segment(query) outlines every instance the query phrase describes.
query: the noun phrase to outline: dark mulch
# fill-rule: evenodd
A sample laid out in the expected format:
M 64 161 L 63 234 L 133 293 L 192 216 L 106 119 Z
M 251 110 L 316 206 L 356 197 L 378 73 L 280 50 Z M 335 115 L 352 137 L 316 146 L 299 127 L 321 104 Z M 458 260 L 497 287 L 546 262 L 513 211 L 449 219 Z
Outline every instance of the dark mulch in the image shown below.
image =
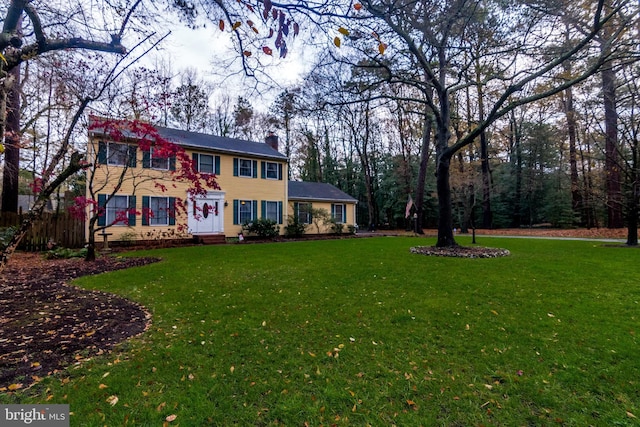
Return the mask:
M 509 251 L 505 249 L 481 247 L 455 246 L 443 248 L 432 246 L 420 246 L 409 249 L 414 253 L 430 256 L 462 257 L 465 258 L 494 258 L 511 255 Z
M 150 315 L 144 308 L 133 302 L 120 297 L 102 292 L 85 290 L 65 284 L 74 278 L 158 262 L 157 258 L 102 257 L 94 262 L 86 262 L 81 259 L 46 260 L 39 254 L 15 253 L 0 279 L 0 391 L 22 388 L 77 361 L 102 353 L 127 338 L 143 332 L 150 324 Z

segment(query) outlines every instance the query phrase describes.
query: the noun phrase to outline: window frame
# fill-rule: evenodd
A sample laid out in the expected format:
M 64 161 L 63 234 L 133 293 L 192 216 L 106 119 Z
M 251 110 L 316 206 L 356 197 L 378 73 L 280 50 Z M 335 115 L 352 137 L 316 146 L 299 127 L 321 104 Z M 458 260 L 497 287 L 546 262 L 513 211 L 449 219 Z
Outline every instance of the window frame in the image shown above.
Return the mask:
M 297 202 L 296 207 L 296 211 L 295 213 L 297 221 L 302 224 L 312 224 L 312 217 L 311 213 L 312 205 L 310 202 Z M 303 212 L 305 215 L 306 219 L 303 221 L 301 218 L 301 206 L 303 206 L 307 209 Z
M 110 166 L 120 166 L 124 167 L 129 165 L 129 145 L 124 143 L 112 142 L 110 141 L 106 143 L 106 164 Z M 118 148 L 117 150 L 113 149 L 117 146 Z M 115 160 L 123 160 L 121 162 Z
M 130 208 L 130 200 L 128 195 L 113 195 L 110 200 L 106 203 L 104 208 L 105 212 L 105 225 L 110 226 L 128 226 L 130 220 L 128 219 L 129 215 L 128 213 Z M 127 219 L 122 221 L 114 222 L 118 216 L 118 212 L 127 212 Z M 124 200 L 125 207 L 117 206 L 113 206 L 117 200 Z
M 199 154 L 198 157 L 198 161 L 197 168 L 198 172 L 202 173 L 203 174 L 213 175 L 215 174 L 216 164 L 216 160 L 214 155 L 208 154 Z M 203 157 L 211 158 L 211 164 L 210 162 L 211 170 L 212 171 L 203 171 L 202 168 L 203 163 L 202 161 Z
M 265 219 L 271 220 L 278 224 L 283 224 L 283 201 L 262 201 L 262 218 Z M 275 211 L 270 212 L 270 207 L 272 210 L 275 206 Z M 270 213 L 274 214 L 274 216 L 271 216 Z
M 98 141 L 97 158 L 97 163 L 109 166 L 122 167 L 136 167 L 137 159 L 137 146 L 121 142 L 100 140 Z M 126 154 L 125 151 L 125 146 L 126 148 Z
M 345 204 L 344 204 L 337 203 L 332 205 L 332 219 L 337 223 L 345 223 L 345 214 L 346 208 Z M 340 211 L 340 218 L 338 221 L 338 207 Z
M 170 157 L 154 157 L 154 147 L 150 147 L 149 154 L 149 163 L 150 169 L 165 171 L 169 171 L 171 168 L 171 161 Z M 157 166 L 154 162 L 161 162 L 159 161 L 166 162 L 166 167 L 161 167 Z
M 254 163 L 251 159 L 239 158 L 238 159 L 238 176 L 240 177 L 249 178 L 253 178 L 255 173 L 254 174 L 253 166 L 254 168 Z M 242 164 L 246 162 L 249 165 L 248 170 L 249 174 L 243 173 L 243 168 L 245 173 L 246 171 L 247 173 L 247 167 Z
M 240 199 L 238 202 L 238 210 L 237 212 L 238 216 L 237 220 L 240 225 L 253 221 L 255 217 L 254 208 L 254 204 L 252 200 L 247 200 Z
M 275 162 L 271 162 L 267 161 L 265 163 L 265 179 L 275 180 L 279 180 L 280 178 L 279 168 L 279 164 Z M 276 175 L 274 176 L 270 176 L 270 173 Z M 274 170 L 270 170 L 270 165 L 273 169 Z
M 170 225 L 170 213 L 171 209 L 170 202 L 170 198 L 165 196 L 149 196 L 149 212 L 148 225 L 153 226 L 166 226 Z M 157 202 L 162 199 L 165 203 L 164 208 L 160 207 L 157 207 L 158 212 L 160 212 L 164 209 L 164 216 L 157 216 L 153 206 L 154 202 L 158 203 Z M 156 221 L 158 221 L 163 218 L 165 221 L 161 223 Z

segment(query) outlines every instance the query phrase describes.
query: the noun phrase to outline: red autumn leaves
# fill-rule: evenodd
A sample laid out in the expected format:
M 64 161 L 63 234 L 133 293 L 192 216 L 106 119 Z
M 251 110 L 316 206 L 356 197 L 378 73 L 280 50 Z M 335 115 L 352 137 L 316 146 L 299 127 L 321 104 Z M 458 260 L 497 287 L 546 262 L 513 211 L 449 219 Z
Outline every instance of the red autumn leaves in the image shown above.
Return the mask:
M 269 26 L 268 34 L 265 39 L 272 39 L 275 35 L 274 47 L 279 53 L 280 58 L 285 58 L 288 52 L 286 41 L 285 39 L 291 34 L 295 37 L 299 32 L 299 25 L 286 15 L 285 11 L 274 8 L 271 0 L 264 0 L 263 4 L 262 17 L 265 23 L 271 22 L 276 26 Z M 244 22 L 236 21 L 231 25 L 231 31 L 238 31 L 244 24 L 252 32 L 257 35 L 262 33 L 254 21 L 249 19 Z M 263 54 L 272 56 L 274 52 L 273 48 L 264 44 L 261 48 Z M 224 31 L 226 27 L 225 21 L 221 18 L 218 24 L 220 31 Z M 252 13 L 256 13 L 254 7 L 247 3 L 243 3 L 239 1 L 240 3 L 245 5 Z M 246 57 L 252 56 L 252 50 L 245 49 L 242 54 Z

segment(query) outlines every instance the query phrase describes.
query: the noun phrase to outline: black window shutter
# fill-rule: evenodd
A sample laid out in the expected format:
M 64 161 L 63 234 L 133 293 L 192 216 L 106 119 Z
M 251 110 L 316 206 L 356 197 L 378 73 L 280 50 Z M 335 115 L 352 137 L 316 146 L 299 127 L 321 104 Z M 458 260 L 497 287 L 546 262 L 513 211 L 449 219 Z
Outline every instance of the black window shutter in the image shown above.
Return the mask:
M 151 164 L 151 154 L 149 150 L 148 150 L 143 151 L 142 167 L 145 168 L 150 168 Z
M 107 143 L 102 141 L 99 141 L 98 150 L 97 160 L 99 164 L 106 164 L 107 162 Z
M 128 166 L 134 168 L 136 167 L 137 163 L 137 157 L 136 159 L 137 153 L 137 146 L 133 145 L 129 145 L 128 148 Z
M 128 197 L 128 209 L 129 207 L 128 216 L 128 225 L 131 226 L 135 226 L 136 224 L 136 197 L 137 196 L 133 195 Z
M 199 155 L 198 153 L 194 153 L 192 154 L 193 166 L 194 170 L 198 171 L 198 172 L 200 171 L 199 166 Z
M 98 205 L 99 209 L 103 210 L 98 218 L 98 226 L 103 227 L 101 226 L 106 226 L 106 203 L 107 195 L 103 194 L 99 194 L 98 197 Z

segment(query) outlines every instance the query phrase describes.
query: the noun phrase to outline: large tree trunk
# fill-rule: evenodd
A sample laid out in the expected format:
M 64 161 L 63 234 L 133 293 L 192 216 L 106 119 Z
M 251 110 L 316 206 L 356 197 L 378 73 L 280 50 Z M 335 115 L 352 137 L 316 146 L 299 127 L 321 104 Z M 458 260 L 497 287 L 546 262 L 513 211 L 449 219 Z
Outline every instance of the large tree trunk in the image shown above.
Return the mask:
M 92 262 L 96 260 L 96 255 L 95 232 L 96 234 L 95 226 L 98 217 L 94 215 L 89 219 L 89 223 L 87 241 L 87 252 L 85 256 L 85 261 Z
M 438 235 L 436 247 L 446 247 L 457 246 L 453 234 L 453 225 L 452 206 L 450 182 L 450 166 L 452 154 L 448 148 L 443 150 L 438 150 L 437 157 L 437 162 L 436 183 L 437 187 L 439 211 L 438 224 Z
M 623 218 L 620 162 L 618 149 L 617 118 L 616 102 L 615 73 L 612 68 L 613 64 L 608 62 L 601 73 L 602 78 L 605 127 L 605 173 L 607 197 L 608 228 L 619 228 L 623 227 Z
M 586 224 L 587 228 L 599 227 L 599 223 L 596 210 L 594 204 L 595 197 L 593 193 L 593 179 L 592 177 L 593 173 L 590 159 L 592 158 L 590 143 L 587 138 L 585 141 L 586 155 L 584 150 L 580 149 L 580 158 L 583 180 L 584 193 L 582 198 L 584 206 Z
M 423 227 L 425 190 L 426 182 L 427 170 L 429 158 L 429 143 L 431 138 L 432 126 L 432 122 L 431 117 L 427 114 L 425 114 L 424 119 L 422 140 L 421 153 L 421 157 L 416 190 L 415 201 L 416 213 L 417 217 L 414 231 L 419 234 L 424 234 Z
M 638 246 L 638 216 L 639 212 L 638 193 L 638 185 L 636 184 L 632 190 L 634 193 L 631 197 L 631 206 L 629 206 L 627 222 L 628 225 L 627 238 L 626 244 L 630 246 Z
M 514 199 L 512 219 L 512 227 L 517 228 L 521 227 L 522 223 L 521 203 L 522 191 L 522 152 L 519 128 L 514 114 L 510 114 L 510 122 L 511 154 L 512 158 L 511 160 L 513 173 L 515 177 Z
M 9 76 L 5 81 L 3 90 L 6 90 L 6 107 L 7 113 L 4 132 L 5 140 L 5 145 L 2 193 L 2 212 L 7 212 L 18 213 L 18 193 L 19 188 L 18 184 L 20 161 L 20 68 L 19 64 L 9 71 Z
M 493 227 L 493 219 L 491 205 L 491 181 L 488 150 L 488 143 L 485 130 L 480 134 L 480 147 L 483 195 L 482 204 L 482 213 L 483 211 L 482 224 L 483 228 L 490 229 Z
M 578 173 L 576 144 L 577 140 L 577 131 L 575 110 L 573 102 L 573 95 L 572 88 L 568 88 L 565 92 L 565 111 L 567 122 L 567 128 L 569 143 L 570 178 L 571 183 L 572 205 L 573 212 L 579 214 L 582 223 L 585 223 L 585 213 L 583 209 L 583 205 L 582 194 L 580 190 Z
M 491 205 L 491 183 L 489 157 L 488 142 L 486 132 L 483 130 L 480 135 L 480 154 L 481 164 L 482 186 L 482 227 L 486 229 L 492 228 L 493 224 L 493 219 Z M 481 122 L 485 119 L 483 86 L 481 82 L 482 77 L 480 60 L 476 59 L 476 83 L 478 102 L 478 121 Z
M 627 235 L 627 240 L 626 244 L 630 246 L 638 246 L 638 216 L 640 209 L 640 184 L 638 180 L 640 179 L 640 163 L 638 148 L 637 144 L 632 150 L 632 159 L 630 175 L 631 187 L 629 190 L 628 201 L 628 211 L 627 224 L 628 228 Z

